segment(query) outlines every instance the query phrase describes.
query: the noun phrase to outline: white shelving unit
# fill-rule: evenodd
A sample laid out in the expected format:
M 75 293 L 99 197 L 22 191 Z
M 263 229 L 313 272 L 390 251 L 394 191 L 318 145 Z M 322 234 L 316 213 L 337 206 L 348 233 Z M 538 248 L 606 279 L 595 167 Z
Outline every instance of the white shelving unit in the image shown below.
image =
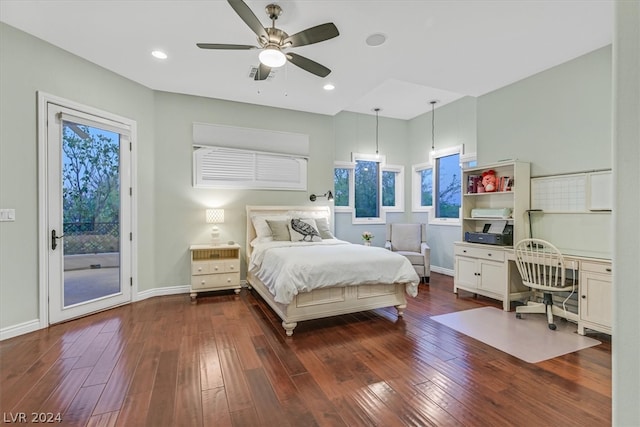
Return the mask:
M 482 232 L 486 225 L 501 225 L 505 223 L 512 226 L 513 239 L 514 243 L 528 236 L 529 227 L 527 213 L 530 201 L 530 164 L 525 162 L 509 161 L 464 169 L 462 180 L 462 232 L 461 241 L 455 243 L 454 252 L 455 265 L 454 276 L 454 293 L 461 289 L 502 301 L 504 310 L 509 312 L 511 300 L 521 299 L 529 292 L 528 288 L 512 288 L 512 282 L 518 283 L 510 277 L 513 273 L 508 264 L 513 247 L 465 242 L 465 232 Z M 486 170 L 494 170 L 497 178 L 508 177 L 513 181 L 511 187 L 507 191 L 486 192 L 478 193 L 469 191 L 468 183 L 470 176 L 481 176 Z M 473 209 L 508 209 L 511 214 L 506 217 L 480 217 L 472 215 Z

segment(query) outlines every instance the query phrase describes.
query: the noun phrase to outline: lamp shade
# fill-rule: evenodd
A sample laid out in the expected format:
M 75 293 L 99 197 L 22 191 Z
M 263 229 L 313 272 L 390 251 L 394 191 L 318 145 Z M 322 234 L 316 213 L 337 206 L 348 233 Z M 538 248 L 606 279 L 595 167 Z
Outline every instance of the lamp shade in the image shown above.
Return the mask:
M 206 223 L 210 223 L 215 224 L 220 223 L 224 223 L 224 209 L 207 209 L 206 212 Z

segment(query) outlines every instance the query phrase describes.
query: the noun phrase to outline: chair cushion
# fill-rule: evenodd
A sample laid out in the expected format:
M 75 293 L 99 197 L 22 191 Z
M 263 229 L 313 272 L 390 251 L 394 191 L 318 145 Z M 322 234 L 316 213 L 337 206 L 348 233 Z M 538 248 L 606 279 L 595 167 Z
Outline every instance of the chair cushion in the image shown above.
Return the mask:
M 392 224 L 391 243 L 394 251 L 404 251 L 420 253 L 420 247 L 422 235 L 421 224 Z
M 406 257 L 410 261 L 412 265 L 424 265 L 425 263 L 425 259 L 424 257 L 421 253 L 417 252 L 401 251 L 397 251 L 395 252 Z

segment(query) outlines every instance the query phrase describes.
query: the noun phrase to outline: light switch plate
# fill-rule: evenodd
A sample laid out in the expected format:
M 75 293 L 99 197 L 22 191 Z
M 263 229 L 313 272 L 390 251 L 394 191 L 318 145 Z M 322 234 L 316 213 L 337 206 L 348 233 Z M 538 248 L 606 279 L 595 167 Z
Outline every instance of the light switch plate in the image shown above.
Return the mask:
M 15 220 L 15 209 L 0 209 L 0 222 L 16 221 Z

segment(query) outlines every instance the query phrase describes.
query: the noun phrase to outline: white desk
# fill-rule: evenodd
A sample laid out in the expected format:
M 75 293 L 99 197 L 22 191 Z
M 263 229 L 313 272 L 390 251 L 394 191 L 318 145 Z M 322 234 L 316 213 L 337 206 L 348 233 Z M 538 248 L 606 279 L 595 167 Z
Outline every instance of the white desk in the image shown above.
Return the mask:
M 531 295 L 531 290 L 523 285 L 515 261 L 514 248 L 461 242 L 455 242 L 454 247 L 455 265 L 454 288 L 455 294 L 460 289 L 503 301 L 503 310 L 510 311 L 511 301 L 522 301 Z M 578 282 L 577 302 L 578 334 L 585 335 L 585 328 L 611 334 L 612 316 L 612 294 L 611 255 L 607 253 L 559 248 L 565 258 L 565 267 L 576 271 Z

